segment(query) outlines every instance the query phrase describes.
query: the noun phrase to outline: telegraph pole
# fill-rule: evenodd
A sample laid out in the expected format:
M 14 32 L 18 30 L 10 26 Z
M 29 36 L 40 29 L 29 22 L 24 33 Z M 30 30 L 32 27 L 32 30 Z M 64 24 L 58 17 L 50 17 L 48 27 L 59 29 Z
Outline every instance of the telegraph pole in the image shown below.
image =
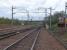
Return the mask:
M 12 20 L 11 24 L 13 25 L 14 13 L 15 15 L 14 10 L 15 8 L 12 6 L 11 10 L 12 8 L 11 12 L 12 10 Z
M 66 18 L 67 8 L 67 1 L 65 4 L 65 30 L 66 32 L 66 27 L 67 21 L 66 20 L 67 16 Z
M 52 8 L 50 8 L 50 29 L 51 27 L 52 23 L 51 25 L 51 20 Z
M 12 20 L 11 24 L 13 25 L 13 5 L 12 8 Z
M 67 1 L 65 4 L 65 15 L 66 13 L 67 5 Z
M 50 19 L 49 17 L 50 21 L 50 29 L 52 26 L 52 20 L 51 22 L 52 18 L 51 20 L 52 10 L 55 10 L 51 8 L 53 7 L 51 7 L 49 8 L 50 12 Z

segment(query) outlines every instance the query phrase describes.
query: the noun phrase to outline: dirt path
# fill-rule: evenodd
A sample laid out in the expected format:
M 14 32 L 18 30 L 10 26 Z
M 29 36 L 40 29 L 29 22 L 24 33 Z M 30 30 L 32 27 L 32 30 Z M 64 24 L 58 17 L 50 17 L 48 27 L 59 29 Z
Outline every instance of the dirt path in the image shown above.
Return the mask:
M 38 39 L 34 48 L 34 50 L 66 50 L 63 45 L 59 42 L 51 35 L 44 29 L 42 29 L 40 34 L 39 35 Z

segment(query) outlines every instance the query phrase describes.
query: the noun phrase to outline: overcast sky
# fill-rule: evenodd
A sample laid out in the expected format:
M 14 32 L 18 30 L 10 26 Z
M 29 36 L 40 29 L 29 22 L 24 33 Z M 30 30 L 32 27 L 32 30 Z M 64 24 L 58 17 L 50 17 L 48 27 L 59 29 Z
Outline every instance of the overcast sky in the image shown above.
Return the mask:
M 52 8 L 56 10 L 53 10 L 53 12 L 58 11 L 64 10 L 66 0 L 0 0 L 0 16 L 4 16 L 10 18 L 11 18 L 11 7 L 12 5 L 17 8 L 13 11 L 16 12 L 21 12 L 25 11 L 21 9 L 27 8 L 30 12 L 33 11 L 39 11 L 37 9 L 41 7 L 46 8 L 52 7 Z M 37 20 L 44 20 L 42 19 L 46 16 L 45 15 L 44 13 L 30 13 L 30 19 Z M 27 14 L 25 13 L 16 13 L 15 15 L 14 13 L 14 18 L 23 19 L 27 20 Z M 39 10 L 42 11 L 44 11 L 44 9 Z

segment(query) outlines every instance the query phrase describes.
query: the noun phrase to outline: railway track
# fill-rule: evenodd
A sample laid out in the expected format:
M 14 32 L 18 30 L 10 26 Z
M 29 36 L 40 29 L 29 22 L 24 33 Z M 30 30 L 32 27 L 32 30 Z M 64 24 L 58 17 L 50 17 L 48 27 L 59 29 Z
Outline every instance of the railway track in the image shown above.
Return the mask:
M 27 27 L 28 26 L 10 26 L 12 27 L 1 28 L 0 26 L 0 36 L 1 34 L 5 34 L 11 32 L 12 32 L 23 29 L 31 28 L 31 26 Z
M 27 29 L 22 29 L 13 31 L 13 32 L 4 33 L 2 34 L 1 32 L 0 36 L 0 40 L 4 39 L 5 38 L 9 38 L 7 37 L 13 36 L 20 33 L 31 30 L 31 29 L 35 29 L 33 28 L 25 28 Z
M 19 28 L 21 28 L 21 26 L 14 26 L 16 27 L 12 26 L 14 27 L 10 26 L 12 27 L 0 28 L 0 31 L 9 30 L 14 29 L 12 30 Z
M 36 28 L 31 28 L 29 31 L 28 29 L 24 30 L 24 31 L 23 33 L 21 29 L 21 32 L 20 32 L 17 34 L 13 36 L 10 36 L 1 40 L 0 41 L 0 50 L 2 50 L 13 43 L 20 39 L 29 33 L 35 30 L 36 30 L 37 26 Z
M 28 33 L 24 36 L 15 42 L 5 48 L 4 50 L 33 50 L 35 43 L 39 34 L 40 30 L 40 28 L 38 28 L 33 31 Z

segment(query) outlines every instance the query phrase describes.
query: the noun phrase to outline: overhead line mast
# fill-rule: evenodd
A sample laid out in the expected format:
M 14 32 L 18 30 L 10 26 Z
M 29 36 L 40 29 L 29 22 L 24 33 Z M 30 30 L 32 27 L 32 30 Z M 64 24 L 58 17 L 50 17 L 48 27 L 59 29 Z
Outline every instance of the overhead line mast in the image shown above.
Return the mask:
M 52 13 L 52 10 L 55 10 L 51 8 L 53 7 L 51 7 L 47 9 L 51 10 L 50 11 L 50 19 L 49 17 L 50 25 L 50 29 L 52 26 L 52 21 L 51 17 Z
M 11 10 L 12 12 L 12 20 L 11 24 L 13 25 L 14 22 L 13 21 L 15 12 L 14 14 L 14 9 L 16 9 L 12 6 Z
M 13 25 L 13 5 L 12 8 L 12 20 L 11 24 Z

